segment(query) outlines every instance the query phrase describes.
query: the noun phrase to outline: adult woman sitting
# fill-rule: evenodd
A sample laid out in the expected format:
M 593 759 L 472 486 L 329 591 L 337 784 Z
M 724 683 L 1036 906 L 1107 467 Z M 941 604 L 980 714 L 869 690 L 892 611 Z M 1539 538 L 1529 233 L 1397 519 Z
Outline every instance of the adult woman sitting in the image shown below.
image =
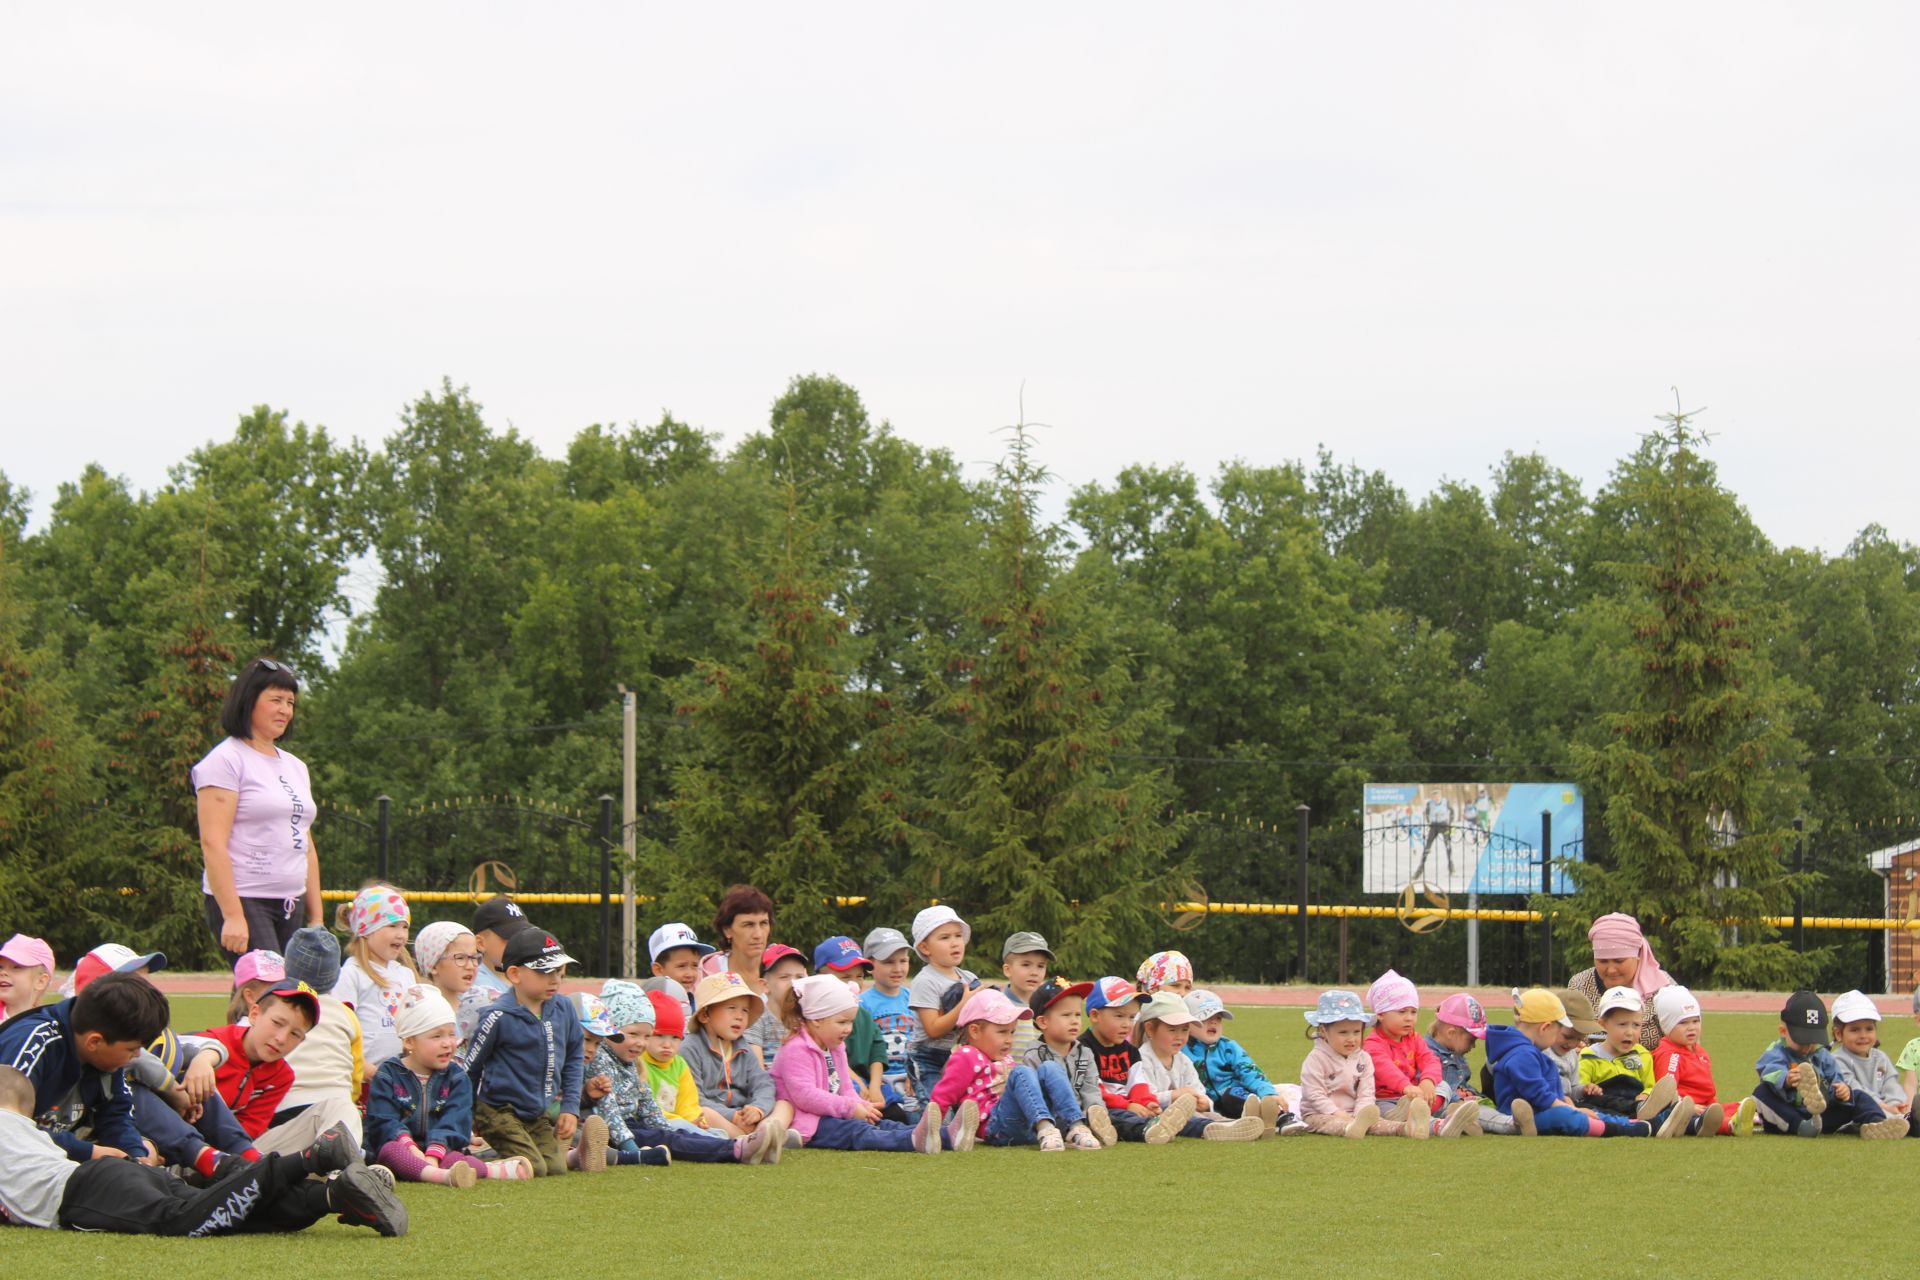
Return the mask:
M 1653 994 L 1674 980 L 1661 968 L 1635 917 L 1620 912 L 1598 917 L 1588 929 L 1595 965 L 1571 977 L 1568 987 L 1587 997 L 1596 1009 L 1603 992 L 1610 987 L 1629 987 L 1642 997 L 1644 1022 L 1639 1041 L 1649 1050 L 1657 1048 L 1665 1033 L 1654 1012 Z
M 767 989 L 761 962 L 771 939 L 774 916 L 773 901 L 755 887 L 742 884 L 731 887 L 720 899 L 713 922 L 713 930 L 724 951 L 706 959 L 706 965 L 722 967 L 739 975 L 766 1005 Z M 787 1034 L 774 1009 L 768 1007 L 742 1038 L 768 1067 Z
M 311 834 L 315 808 L 306 764 L 278 746 L 294 718 L 300 683 L 287 665 L 257 657 L 232 682 L 219 721 L 227 736 L 192 768 L 204 865 L 203 890 L 207 922 L 230 968 L 249 950 L 283 951 L 295 930 L 322 924 L 319 866 Z

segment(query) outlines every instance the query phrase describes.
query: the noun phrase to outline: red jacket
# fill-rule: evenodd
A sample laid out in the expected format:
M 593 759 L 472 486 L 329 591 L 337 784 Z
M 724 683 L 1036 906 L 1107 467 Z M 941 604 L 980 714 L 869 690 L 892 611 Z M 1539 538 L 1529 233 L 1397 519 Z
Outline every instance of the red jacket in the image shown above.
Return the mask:
M 1702 1108 L 1716 1101 L 1715 1085 L 1709 1056 L 1702 1047 L 1687 1048 L 1669 1038 L 1661 1041 L 1653 1055 L 1653 1067 L 1656 1080 L 1674 1075 L 1679 1094 L 1689 1098 Z
M 1417 1031 L 1396 1042 L 1377 1029 L 1367 1036 L 1363 1046 L 1374 1063 L 1376 1097 L 1384 1099 L 1398 1098 L 1416 1087 L 1420 1082 L 1429 1081 L 1437 1085 L 1442 1081 L 1442 1069 L 1438 1057 Z
M 267 1063 L 249 1062 L 241 1046 L 247 1029 L 238 1025 L 207 1029 L 199 1038 L 217 1041 L 226 1048 L 226 1061 L 215 1070 L 216 1088 L 248 1136 L 258 1138 L 266 1131 L 279 1104 L 294 1081 L 294 1069 L 283 1060 Z

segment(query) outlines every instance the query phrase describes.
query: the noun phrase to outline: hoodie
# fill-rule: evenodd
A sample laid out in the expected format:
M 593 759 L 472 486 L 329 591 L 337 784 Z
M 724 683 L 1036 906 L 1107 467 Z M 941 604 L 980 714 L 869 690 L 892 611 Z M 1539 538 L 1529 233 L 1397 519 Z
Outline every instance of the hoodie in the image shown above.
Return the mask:
M 1565 1095 L 1559 1070 L 1550 1056 L 1531 1042 L 1514 1026 L 1494 1025 L 1487 1028 L 1486 1049 L 1492 1071 L 1494 1102 L 1499 1111 L 1510 1113 L 1513 1099 L 1524 1098 L 1537 1112 L 1556 1106 Z
M 100 1143 L 133 1154 L 145 1151 L 132 1117 L 132 1097 L 124 1069 L 107 1073 L 88 1067 L 78 1056 L 70 1024 L 74 1000 L 70 999 L 28 1011 L 0 1023 L 0 1062 L 18 1069 L 35 1087 L 35 1115 L 46 1116 L 72 1094 L 77 1095 L 80 1116 L 92 1126 L 92 1137 Z M 91 1160 L 95 1144 L 64 1130 L 52 1130 L 49 1136 L 75 1161 Z
M 1216 1103 L 1224 1096 L 1259 1098 L 1272 1095 L 1277 1091 L 1244 1048 L 1231 1038 L 1224 1036 L 1211 1045 L 1190 1038 L 1182 1050 L 1193 1063 L 1203 1089 Z
M 489 1006 L 457 1060 L 472 1079 L 475 1101 L 510 1110 L 524 1122 L 540 1119 L 557 1100 L 561 1114 L 579 1115 L 584 1065 L 584 1039 L 572 1001 L 558 995 L 546 1000 L 537 1016 L 520 1003 L 516 993 L 511 990 Z

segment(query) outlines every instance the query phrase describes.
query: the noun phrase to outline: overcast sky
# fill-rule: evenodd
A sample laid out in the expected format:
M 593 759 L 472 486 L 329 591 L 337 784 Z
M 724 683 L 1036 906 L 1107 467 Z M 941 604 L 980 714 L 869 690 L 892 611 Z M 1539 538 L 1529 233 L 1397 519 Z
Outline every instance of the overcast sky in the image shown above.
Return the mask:
M 1723 473 L 1774 541 L 1838 550 L 1868 521 L 1919 541 L 1920 412 L 1920 22 L 1912 5 L 966 5 L 701 5 L 408 5 L 14 5 L 0 29 L 0 469 L 36 491 L 36 524 L 57 484 L 97 460 L 142 488 L 256 402 L 377 442 L 405 403 L 447 375 L 552 454 L 585 423 L 675 415 L 733 439 L 756 427 L 793 373 L 834 372 L 905 436 L 978 463 L 994 456 L 1023 384 L 1044 460 L 1066 484 L 1110 477 L 1123 464 L 1309 458 L 1318 441 L 1422 494 L 1441 476 L 1480 481 L 1503 450 L 1540 450 L 1596 487 L 1679 390 L 1713 432 Z

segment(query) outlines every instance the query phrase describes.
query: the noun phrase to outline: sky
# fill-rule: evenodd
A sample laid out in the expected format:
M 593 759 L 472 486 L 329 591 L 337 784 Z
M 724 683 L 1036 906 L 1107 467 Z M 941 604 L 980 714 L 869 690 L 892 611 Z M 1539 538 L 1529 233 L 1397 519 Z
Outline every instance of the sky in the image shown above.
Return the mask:
M 1022 408 L 1061 487 L 1110 479 L 1121 466 L 1310 460 L 1318 444 L 1423 496 L 1442 478 L 1482 483 L 1503 452 L 1538 450 L 1595 489 L 1674 400 L 1699 408 L 1723 476 L 1774 542 L 1839 551 L 1868 522 L 1920 542 L 1913 478 L 1920 469 L 1920 10 L 1900 4 L 899 5 L 103 5 L 14 7 L 0 22 L 0 471 L 34 491 L 36 526 L 58 485 L 95 461 L 142 489 L 260 402 L 374 444 L 409 402 L 447 377 L 552 455 L 585 424 L 676 417 L 733 439 L 758 428 L 792 375 L 835 373 L 903 436 L 983 467 Z

